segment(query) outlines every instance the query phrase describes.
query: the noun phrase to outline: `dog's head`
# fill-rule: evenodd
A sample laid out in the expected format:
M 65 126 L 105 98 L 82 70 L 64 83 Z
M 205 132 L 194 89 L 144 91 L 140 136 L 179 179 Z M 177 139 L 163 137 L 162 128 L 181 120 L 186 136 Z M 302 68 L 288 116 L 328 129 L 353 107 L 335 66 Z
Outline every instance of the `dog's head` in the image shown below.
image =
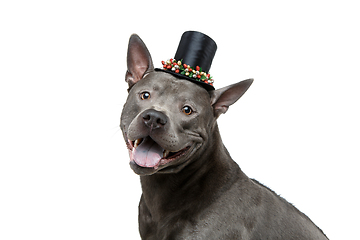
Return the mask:
M 177 173 L 191 162 L 199 158 L 206 150 L 210 144 L 213 130 L 216 125 L 216 120 L 220 114 L 225 113 L 230 105 L 237 101 L 246 91 L 252 83 L 252 79 L 243 81 L 218 90 L 208 91 L 202 87 L 190 81 L 181 79 L 164 72 L 155 71 L 153 65 L 150 53 L 141 39 L 136 35 L 131 35 L 128 48 L 126 81 L 129 86 L 127 100 L 123 108 L 120 126 L 129 151 L 131 168 L 139 175 L 150 175 L 156 173 Z

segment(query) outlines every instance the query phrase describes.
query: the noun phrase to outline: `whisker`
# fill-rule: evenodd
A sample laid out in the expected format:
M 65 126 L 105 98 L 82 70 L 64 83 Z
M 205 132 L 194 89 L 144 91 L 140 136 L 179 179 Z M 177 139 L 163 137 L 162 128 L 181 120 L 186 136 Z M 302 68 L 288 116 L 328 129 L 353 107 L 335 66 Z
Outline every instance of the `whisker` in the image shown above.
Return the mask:
M 121 130 L 120 129 L 119 127 L 111 137 L 112 138 L 117 134 L 119 134 L 117 133 Z
M 120 125 L 116 125 L 116 126 L 111 128 L 111 130 L 120 128 Z

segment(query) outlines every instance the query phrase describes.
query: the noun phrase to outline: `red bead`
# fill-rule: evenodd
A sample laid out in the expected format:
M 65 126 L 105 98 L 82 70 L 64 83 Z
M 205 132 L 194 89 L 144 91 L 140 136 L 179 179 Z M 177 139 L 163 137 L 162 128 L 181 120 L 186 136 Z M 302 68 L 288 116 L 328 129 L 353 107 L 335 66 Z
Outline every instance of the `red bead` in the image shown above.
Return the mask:
M 203 81 L 208 84 L 208 81 L 207 80 Z
M 161 61 L 162 64 L 165 65 L 165 61 Z
M 174 71 L 176 72 L 174 73 L 179 73 L 179 69 L 178 69 Z
M 187 64 L 183 64 L 184 68 L 187 68 Z
M 207 78 L 211 77 L 210 76 L 210 74 L 207 74 Z
M 163 68 L 167 68 L 167 65 L 165 64 L 164 63 Z
M 196 66 L 196 70 L 199 71 L 200 69 L 200 67 L 198 66 Z
M 170 60 L 171 64 L 173 61 L 172 57 Z
M 167 65 L 167 69 L 171 69 L 172 68 L 171 65 Z
M 201 75 L 199 75 L 196 77 L 200 79 L 201 77 Z

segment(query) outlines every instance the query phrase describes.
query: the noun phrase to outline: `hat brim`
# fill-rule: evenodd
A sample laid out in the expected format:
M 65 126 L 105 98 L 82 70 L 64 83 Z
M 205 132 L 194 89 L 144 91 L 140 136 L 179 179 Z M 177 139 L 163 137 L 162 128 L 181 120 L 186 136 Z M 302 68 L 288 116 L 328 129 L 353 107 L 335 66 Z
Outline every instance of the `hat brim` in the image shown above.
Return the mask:
M 204 88 L 208 91 L 216 90 L 215 89 L 215 88 L 209 84 L 206 83 L 201 81 L 198 81 L 185 75 L 179 74 L 181 73 L 176 73 L 172 71 L 168 70 L 161 69 L 159 68 L 155 68 L 155 71 L 160 71 L 171 74 L 182 79 L 188 80 L 203 87 Z

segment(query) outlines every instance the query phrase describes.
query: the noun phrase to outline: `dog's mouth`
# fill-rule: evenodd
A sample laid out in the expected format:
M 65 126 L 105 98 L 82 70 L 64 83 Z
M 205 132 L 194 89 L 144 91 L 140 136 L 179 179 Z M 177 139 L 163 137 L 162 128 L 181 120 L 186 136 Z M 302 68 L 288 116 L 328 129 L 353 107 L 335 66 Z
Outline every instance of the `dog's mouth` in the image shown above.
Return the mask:
M 128 140 L 127 146 L 128 146 L 130 157 L 130 161 L 134 161 L 138 165 L 142 167 L 152 168 L 157 169 L 159 166 L 164 165 L 177 159 L 186 154 L 186 152 L 190 149 L 190 145 L 178 151 L 170 151 L 163 148 L 157 143 L 149 136 L 137 139 L 134 141 Z

